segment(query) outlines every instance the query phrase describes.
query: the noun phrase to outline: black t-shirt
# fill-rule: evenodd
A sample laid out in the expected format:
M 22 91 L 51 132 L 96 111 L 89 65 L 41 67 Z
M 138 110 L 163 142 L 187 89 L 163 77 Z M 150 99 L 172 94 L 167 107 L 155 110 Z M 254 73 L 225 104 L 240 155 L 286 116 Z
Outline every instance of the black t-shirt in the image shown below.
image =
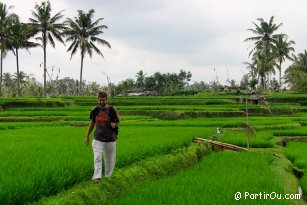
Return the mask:
M 98 106 L 92 109 L 91 113 L 90 114 L 90 119 L 94 121 L 96 126 L 96 129 L 94 135 L 94 139 L 103 142 L 112 142 L 116 141 L 117 137 L 117 135 L 116 130 L 111 127 L 111 122 L 115 122 L 113 123 L 119 122 L 117 111 L 111 106 L 107 105 L 106 108 L 102 108 Z

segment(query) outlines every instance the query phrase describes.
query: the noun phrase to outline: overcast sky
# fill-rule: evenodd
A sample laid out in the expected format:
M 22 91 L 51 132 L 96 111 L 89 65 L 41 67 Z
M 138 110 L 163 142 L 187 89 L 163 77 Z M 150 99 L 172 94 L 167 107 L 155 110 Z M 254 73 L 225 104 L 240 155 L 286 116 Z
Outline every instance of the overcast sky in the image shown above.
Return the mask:
M 102 85 L 106 85 L 106 77 L 103 73 L 107 74 L 113 83 L 117 83 L 128 78 L 135 78 L 137 71 L 142 70 L 149 76 L 158 71 L 162 72 L 178 73 L 180 69 L 192 72 L 192 81 L 204 81 L 208 83 L 217 78 L 222 84 L 228 79 L 235 79 L 238 83 L 247 70 L 242 63 L 249 60 L 248 55 L 251 43 L 243 42 L 245 38 L 254 35 L 246 30 L 254 27 L 252 22 L 258 23 L 257 18 L 262 18 L 267 22 L 272 15 L 276 24 L 283 23 L 280 32 L 287 34 L 290 40 L 294 40 L 296 53 L 302 53 L 307 47 L 307 17 L 306 13 L 307 5 L 307 0 L 189 0 L 86 0 L 51 0 L 52 16 L 63 9 L 65 18 L 72 18 L 77 16 L 77 10 L 87 11 L 91 8 L 95 9 L 94 19 L 105 18 L 100 22 L 108 27 L 100 37 L 109 42 L 113 48 L 99 47 L 105 58 L 94 54 L 92 58 L 86 55 L 84 63 L 83 78 L 86 82 L 95 81 Z M 70 53 L 66 53 L 69 43 L 65 47 L 57 41 L 55 49 L 51 47 L 47 47 L 47 65 L 50 73 L 53 66 L 55 70 L 60 70 L 59 78 L 70 77 L 79 80 L 80 70 L 80 54 L 76 53 L 70 61 Z M 33 74 L 39 81 L 43 82 L 43 68 L 39 67 L 43 60 L 43 48 L 30 49 L 31 54 L 25 51 L 20 51 L 20 69 L 25 72 Z M 19 15 L 22 22 L 27 22 L 36 3 L 40 4 L 41 0 L 0 0 L 1 2 L 15 7 L 10 11 Z M 16 72 L 15 56 L 10 52 L 4 60 L 3 72 Z M 283 65 L 284 71 L 287 65 Z

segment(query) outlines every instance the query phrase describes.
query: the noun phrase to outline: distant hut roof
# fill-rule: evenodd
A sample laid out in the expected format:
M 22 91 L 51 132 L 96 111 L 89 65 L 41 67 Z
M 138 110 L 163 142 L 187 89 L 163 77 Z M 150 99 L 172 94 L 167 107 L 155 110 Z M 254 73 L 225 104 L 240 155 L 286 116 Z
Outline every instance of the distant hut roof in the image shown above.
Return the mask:
M 251 101 L 256 100 L 260 100 L 261 99 L 259 95 L 255 94 L 253 94 L 249 96 L 248 99 L 249 100 Z

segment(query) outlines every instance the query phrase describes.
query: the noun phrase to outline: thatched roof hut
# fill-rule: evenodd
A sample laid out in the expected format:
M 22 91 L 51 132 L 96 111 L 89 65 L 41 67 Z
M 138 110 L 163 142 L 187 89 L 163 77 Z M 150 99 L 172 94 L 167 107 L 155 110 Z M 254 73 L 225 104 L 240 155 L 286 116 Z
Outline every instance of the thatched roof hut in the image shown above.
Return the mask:
M 248 98 L 248 103 L 253 104 L 267 104 L 266 98 L 261 95 L 261 94 L 256 92 L 252 92 L 252 93 Z

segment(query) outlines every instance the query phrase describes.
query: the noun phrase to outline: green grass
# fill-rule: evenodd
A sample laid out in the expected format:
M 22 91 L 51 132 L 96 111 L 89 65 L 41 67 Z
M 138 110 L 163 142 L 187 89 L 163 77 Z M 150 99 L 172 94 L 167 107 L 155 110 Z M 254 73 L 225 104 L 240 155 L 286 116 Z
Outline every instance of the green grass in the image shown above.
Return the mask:
M 302 179 L 301 180 L 301 185 L 304 193 L 307 195 L 307 142 L 288 142 L 286 148 L 287 157 L 293 162 L 293 164 L 299 168 L 304 169 L 304 175 Z
M 302 189 L 304 194 L 307 195 L 307 171 L 305 171 L 304 174 L 303 178 L 301 179 L 301 183 Z
M 286 148 L 287 158 L 289 158 L 294 164 L 296 166 L 300 168 L 307 168 L 307 143 L 299 142 L 288 142 Z
M 293 129 L 289 129 L 283 130 L 276 132 L 276 131 L 272 134 L 275 136 L 290 136 L 288 137 L 295 136 L 300 136 L 307 137 L 307 127 L 303 126 L 304 127 L 300 127 Z
M 30 98 L 0 99 L 0 105 L 9 105 L 0 110 L 0 157 L 1 161 L 0 178 L 0 204 L 17 204 L 29 202 L 48 196 L 53 195 L 90 179 L 93 171 L 92 150 L 84 146 L 84 140 L 89 120 L 89 112 L 97 103 L 97 97 L 84 97 L 80 96 L 44 99 Z M 109 99 L 110 104 L 115 106 L 120 112 L 122 119 L 119 138 L 117 144 L 117 162 L 116 167 L 121 169 L 146 158 L 171 152 L 179 147 L 183 147 L 191 143 L 194 137 L 213 138 L 217 140 L 242 146 L 246 146 L 246 135 L 242 129 L 239 130 L 240 124 L 246 122 L 244 115 L 245 104 L 235 104 L 235 95 L 228 93 L 202 93 L 197 96 L 181 97 L 121 97 Z M 248 123 L 257 130 L 256 135 L 250 139 L 251 147 L 270 148 L 274 146 L 274 136 L 306 136 L 306 108 L 297 104 L 296 100 L 307 98 L 303 94 L 287 94 L 285 99 L 279 94 L 267 94 L 274 116 L 249 116 Z M 269 157 L 258 157 L 266 155 L 250 155 L 250 165 L 243 161 L 249 158 L 243 154 L 245 159 L 241 161 L 241 155 L 235 155 L 229 158 L 219 153 L 215 158 L 216 162 L 208 161 L 211 167 L 202 167 L 205 169 L 213 169 L 212 174 L 218 173 L 222 180 L 216 179 L 218 184 L 222 184 L 221 190 L 227 189 L 235 191 L 231 186 L 233 182 L 226 180 L 228 176 L 233 177 L 232 169 L 237 170 L 234 166 L 242 163 L 241 169 L 236 172 L 258 174 L 254 169 L 260 168 L 267 173 L 268 167 L 272 168 L 271 163 L 277 161 Z M 291 148 L 291 142 L 287 148 L 287 153 L 291 159 L 291 153 L 295 151 L 302 154 L 301 159 L 297 153 L 293 155 L 292 160 L 296 166 L 304 167 L 306 153 L 300 150 L 307 148 L 296 145 Z M 249 111 L 254 111 L 256 115 L 262 115 L 266 109 L 264 106 L 254 105 L 249 105 Z M 293 186 L 282 183 L 276 175 L 276 187 L 284 186 L 284 191 Z M 300 180 L 305 193 L 307 193 L 307 174 Z M 217 128 L 223 130 L 225 134 L 214 137 Z M 219 162 L 224 161 L 231 169 L 223 168 Z M 253 160 L 260 161 L 258 167 L 254 164 Z M 158 120 L 155 118 L 164 119 L 182 119 L 180 120 Z M 238 203 L 229 200 L 225 204 Z M 290 113 L 292 116 L 280 116 L 284 114 Z M 251 180 L 257 180 L 252 175 Z M 243 204 L 250 204 L 250 200 Z M 275 117 L 275 111 L 279 115 Z M 268 165 L 266 159 L 270 159 Z M 221 198 L 219 194 L 215 198 Z
M 234 144 L 238 146 L 245 147 L 247 147 L 247 133 L 242 129 L 233 130 L 229 129 L 225 129 L 224 131 L 225 131 L 223 135 L 217 137 L 218 140 L 227 143 Z M 255 136 L 250 136 L 250 140 L 249 143 L 250 147 L 257 148 L 268 148 L 273 147 L 272 137 L 272 133 L 269 131 L 259 131 L 255 133 Z
M 56 196 L 43 199 L 34 204 L 52 205 L 53 204 L 94 204 L 109 204 L 123 193 L 140 184 L 153 179 L 159 179 L 159 178 L 174 174 L 180 170 L 190 167 L 195 164 L 205 155 L 210 153 L 211 151 L 210 147 L 205 144 L 199 144 L 192 143 L 188 147 L 174 150 L 172 153 L 160 155 L 158 154 L 152 157 L 148 157 L 144 160 L 138 162 L 126 167 L 120 169 L 116 169 L 111 178 L 104 178 L 97 184 L 90 182 L 84 182 L 76 186 L 69 190 L 63 192 Z
M 92 152 L 91 148 L 85 146 L 85 134 L 88 127 L 64 127 L 47 127 L 27 128 L 15 130 L 1 130 L 0 151 L 1 166 L 0 173 L 0 188 L 6 188 L 1 190 L 0 199 L 1 204 L 16 204 L 34 201 L 44 196 L 48 196 L 59 192 L 71 186 L 90 179 L 93 171 Z M 117 144 L 117 168 L 126 166 L 150 156 L 153 156 L 159 153 L 168 153 L 177 148 L 190 144 L 195 137 L 201 136 L 208 131 L 204 128 L 175 127 L 129 127 L 121 126 Z
M 167 204 L 219 204 L 288 204 L 294 204 L 294 201 L 288 200 L 269 199 L 255 200 L 248 198 L 237 201 L 233 198 L 236 192 L 246 193 L 244 192 L 255 193 L 268 193 L 275 192 L 281 194 L 286 194 L 283 184 L 283 180 L 279 175 L 275 175 L 272 163 L 276 160 L 270 154 L 262 153 L 241 153 L 226 152 L 220 153 L 212 154 L 203 158 L 202 162 L 188 170 L 171 177 L 145 184 L 131 191 L 126 194 L 113 204 Z M 297 190 L 292 190 L 294 195 Z

